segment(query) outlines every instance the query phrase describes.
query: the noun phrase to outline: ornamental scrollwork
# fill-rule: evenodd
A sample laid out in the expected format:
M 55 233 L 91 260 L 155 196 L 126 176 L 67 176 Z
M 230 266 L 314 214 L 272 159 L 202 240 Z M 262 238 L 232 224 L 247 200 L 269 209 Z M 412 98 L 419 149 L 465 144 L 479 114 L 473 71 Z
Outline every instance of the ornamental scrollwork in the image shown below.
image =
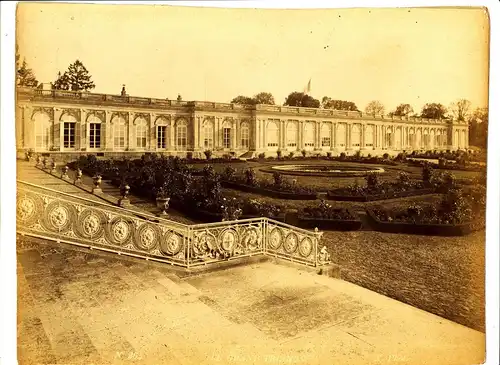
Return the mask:
M 62 111 L 61 115 L 59 119 L 61 121 L 64 115 L 68 115 L 72 116 L 78 121 L 80 121 L 81 117 L 81 110 L 79 109 L 75 109 L 67 108 L 69 109 L 63 108 Z
M 89 119 L 89 118 L 93 116 L 97 118 L 102 122 L 106 122 L 106 112 L 103 110 L 90 110 L 87 112 L 86 123 Z
M 171 116 L 166 114 L 160 114 L 162 115 L 157 115 L 154 122 L 156 126 L 157 125 L 166 125 L 170 123 L 171 121 Z
M 133 124 L 135 125 L 138 118 L 141 118 L 145 120 L 149 123 L 150 121 L 150 114 L 148 113 L 135 113 L 133 119 Z
M 110 120 L 112 124 L 115 117 L 116 117 L 124 119 L 127 123 L 129 120 L 129 113 L 127 112 L 112 112 L 111 115 Z
M 36 113 L 43 113 L 49 116 L 50 120 L 53 121 L 54 119 L 54 112 L 53 108 L 41 107 L 34 107 L 30 118 L 32 120 Z

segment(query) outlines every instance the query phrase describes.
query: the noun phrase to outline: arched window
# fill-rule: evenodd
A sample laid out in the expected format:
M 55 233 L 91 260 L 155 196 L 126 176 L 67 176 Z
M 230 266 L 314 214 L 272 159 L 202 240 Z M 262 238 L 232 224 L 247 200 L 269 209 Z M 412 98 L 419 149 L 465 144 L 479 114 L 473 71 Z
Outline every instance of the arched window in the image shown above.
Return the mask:
M 63 129 L 63 147 L 66 149 L 74 149 L 76 146 L 76 135 L 78 131 L 76 118 L 74 116 L 67 114 L 63 114 L 61 118 Z
M 315 122 L 306 122 L 304 126 L 304 146 L 307 148 L 314 147 L 315 145 L 315 135 L 316 127 Z
M 340 147 L 345 147 L 346 145 L 346 125 L 342 123 L 339 123 L 337 127 L 337 132 L 336 136 L 337 140 L 337 145 Z
M 249 124 L 247 122 L 243 122 L 241 125 L 241 147 L 247 149 L 249 148 L 250 132 L 249 128 Z
M 170 144 L 169 130 L 170 126 L 169 125 L 169 121 L 164 117 L 158 117 L 155 122 L 156 126 L 156 133 L 157 149 L 162 150 L 166 149 L 168 144 L 167 143 L 168 140 Z
M 125 121 L 122 117 L 118 116 L 115 116 L 112 121 L 113 126 L 114 146 L 115 149 L 125 149 L 127 146 L 127 126 Z
M 186 149 L 187 147 L 187 122 L 183 119 L 178 119 L 176 122 L 176 144 L 179 149 Z
M 222 129 L 223 135 L 222 133 L 223 141 L 223 148 L 228 149 L 232 148 L 231 147 L 232 141 L 231 133 L 232 127 L 230 122 L 226 120 L 223 124 Z
M 288 122 L 287 127 L 287 132 L 286 136 L 287 142 L 287 147 L 292 148 L 292 149 L 297 147 L 298 126 L 298 122 Z
M 419 127 L 419 129 L 417 129 L 416 140 L 416 149 L 422 149 L 422 131 Z
M 35 140 L 36 138 L 35 144 L 36 148 L 40 150 L 45 150 L 49 149 L 51 140 L 50 135 L 51 137 L 51 122 L 50 117 L 46 114 L 41 112 L 37 112 L 33 117 L 35 128 Z
M 94 149 L 102 148 L 101 147 L 101 134 L 102 130 L 101 129 L 102 123 L 101 119 L 94 115 L 90 115 L 87 120 L 87 122 L 89 126 L 89 148 Z
M 321 127 L 321 146 L 324 147 L 331 147 L 331 123 L 323 123 Z
M 374 135 L 373 130 L 373 125 L 367 125 L 365 131 L 365 146 L 368 147 L 373 147 L 373 139 Z
M 279 145 L 279 128 L 277 123 L 273 121 L 269 121 L 267 125 L 267 146 L 273 148 L 277 148 Z
M 409 133 L 408 137 L 409 139 L 409 143 L 410 147 L 414 149 L 415 147 L 416 140 L 415 136 L 415 132 L 414 128 L 410 128 L 408 133 Z
M 431 129 L 429 139 L 429 147 L 432 149 L 436 148 L 435 147 L 435 133 L 434 129 Z
M 361 131 L 359 125 L 355 124 L 354 123 L 351 127 L 351 146 L 354 147 L 358 147 L 360 146 L 361 136 Z
M 203 124 L 203 144 L 204 148 L 209 150 L 213 148 L 214 134 L 214 126 L 212 121 L 210 120 L 205 120 Z
M 387 128 L 386 127 L 385 142 L 385 146 L 388 147 L 393 147 L 393 132 L 391 127 Z
M 395 145 L 396 149 L 401 149 L 402 145 L 402 128 L 400 127 L 396 127 L 395 134 Z
M 144 149 L 147 147 L 148 135 L 148 126 L 147 121 L 143 118 L 138 118 L 135 120 L 136 130 L 136 147 L 140 149 Z
M 425 149 L 428 149 L 429 147 L 429 134 L 428 129 L 424 129 L 423 134 L 423 145 Z

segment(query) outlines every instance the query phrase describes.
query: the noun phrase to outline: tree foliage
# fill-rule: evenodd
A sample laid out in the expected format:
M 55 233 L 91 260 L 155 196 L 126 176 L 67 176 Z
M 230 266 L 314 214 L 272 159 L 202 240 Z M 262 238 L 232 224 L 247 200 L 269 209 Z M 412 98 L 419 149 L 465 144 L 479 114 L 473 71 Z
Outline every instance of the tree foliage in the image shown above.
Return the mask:
M 464 99 L 460 99 L 455 102 L 453 102 L 450 106 L 450 111 L 457 120 L 464 121 L 469 116 L 470 112 L 471 102 L 468 100 Z
M 477 108 L 471 115 L 469 119 L 469 144 L 478 147 L 487 148 L 488 128 L 488 108 Z
M 374 101 L 369 102 L 366 107 L 365 110 L 366 113 L 372 115 L 376 115 L 383 114 L 385 110 L 385 108 L 381 102 L 377 100 L 372 100 Z
M 21 57 L 18 51 L 18 47 L 16 44 L 16 52 L 15 56 L 16 68 L 16 85 L 22 87 L 29 87 L 33 88 L 37 87 L 39 83 L 34 74 L 32 69 L 28 67 L 26 60 L 23 58 L 21 65 L 19 62 Z
M 303 92 L 292 92 L 287 96 L 283 105 L 288 106 L 306 107 L 315 108 L 319 108 L 320 106 L 320 101 L 308 95 Z
M 345 110 L 346 111 L 358 111 L 358 109 L 355 103 L 353 102 L 341 100 L 336 100 L 326 96 L 325 95 L 322 99 L 321 103 L 321 107 L 325 109 Z
M 252 105 L 259 104 L 273 105 L 276 103 L 272 94 L 267 92 L 261 92 L 251 97 L 243 96 L 241 95 L 236 97 L 232 99 L 231 103 L 236 104 Z
M 276 103 L 272 94 L 267 92 L 261 92 L 257 94 L 253 97 L 253 98 L 256 104 L 260 104 L 273 105 Z
M 91 76 L 81 61 L 77 60 L 72 64 L 70 64 L 67 71 L 65 71 L 62 75 L 59 71 L 57 80 L 53 84 L 54 89 L 62 90 L 81 91 L 81 90 L 88 91 L 95 88 L 95 83 L 91 80 Z
M 436 119 L 444 119 L 446 115 L 447 111 L 447 110 L 442 104 L 438 103 L 428 103 L 423 106 L 421 113 L 421 117 L 423 118 Z
M 406 116 L 410 115 L 414 113 L 414 110 L 410 104 L 406 104 L 402 103 L 403 104 L 398 105 L 396 109 L 393 113 L 394 116 Z

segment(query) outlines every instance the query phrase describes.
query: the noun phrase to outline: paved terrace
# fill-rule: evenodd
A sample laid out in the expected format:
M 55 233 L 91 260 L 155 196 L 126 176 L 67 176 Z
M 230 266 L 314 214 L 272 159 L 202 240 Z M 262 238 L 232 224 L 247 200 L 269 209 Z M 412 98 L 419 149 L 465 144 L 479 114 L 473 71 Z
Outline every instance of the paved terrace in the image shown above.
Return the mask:
M 20 364 L 36 363 L 93 364 L 328 364 L 478 364 L 484 360 L 484 334 L 344 281 L 265 261 L 194 276 L 162 265 L 90 251 L 25 237 L 18 240 L 18 343 Z M 54 189 L 78 189 L 44 173 L 44 178 L 20 164 L 19 178 L 37 177 L 35 183 L 49 185 Z

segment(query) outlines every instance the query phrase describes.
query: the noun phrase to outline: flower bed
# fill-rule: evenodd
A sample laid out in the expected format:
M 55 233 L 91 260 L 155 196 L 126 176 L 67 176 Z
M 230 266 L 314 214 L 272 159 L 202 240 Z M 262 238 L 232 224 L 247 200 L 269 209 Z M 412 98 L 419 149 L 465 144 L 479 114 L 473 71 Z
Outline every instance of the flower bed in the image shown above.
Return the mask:
M 440 235 L 453 236 L 460 235 L 464 235 L 483 228 L 485 224 L 485 216 L 486 190 L 484 186 L 477 186 L 472 189 L 463 190 L 459 188 L 449 190 L 444 196 L 439 204 L 414 204 L 395 210 L 393 209 L 389 210 L 382 207 L 375 207 L 367 210 L 368 216 L 371 220 L 375 229 L 385 232 L 417 234 Z
M 360 186 L 356 184 L 350 185 L 345 188 L 341 188 L 329 191 L 327 195 L 328 199 L 340 201 L 354 201 L 363 202 L 397 198 L 421 195 L 430 194 L 435 192 L 435 187 L 427 185 L 419 181 L 412 181 L 407 173 L 401 172 L 397 181 L 391 182 L 379 182 L 377 174 L 370 173 L 366 177 L 366 186 Z
M 283 199 L 296 200 L 314 200 L 318 197 L 316 192 L 297 193 L 284 191 L 268 188 L 261 186 L 254 186 L 234 181 L 222 181 L 222 186 L 233 189 L 246 192 L 254 193 L 270 197 Z
M 316 228 L 324 230 L 336 230 L 343 231 L 358 230 L 361 226 L 361 221 L 357 215 L 354 212 L 347 208 L 334 208 L 324 201 L 323 201 L 317 206 L 312 206 L 306 207 L 298 214 L 298 226 L 302 228 L 311 229 Z

